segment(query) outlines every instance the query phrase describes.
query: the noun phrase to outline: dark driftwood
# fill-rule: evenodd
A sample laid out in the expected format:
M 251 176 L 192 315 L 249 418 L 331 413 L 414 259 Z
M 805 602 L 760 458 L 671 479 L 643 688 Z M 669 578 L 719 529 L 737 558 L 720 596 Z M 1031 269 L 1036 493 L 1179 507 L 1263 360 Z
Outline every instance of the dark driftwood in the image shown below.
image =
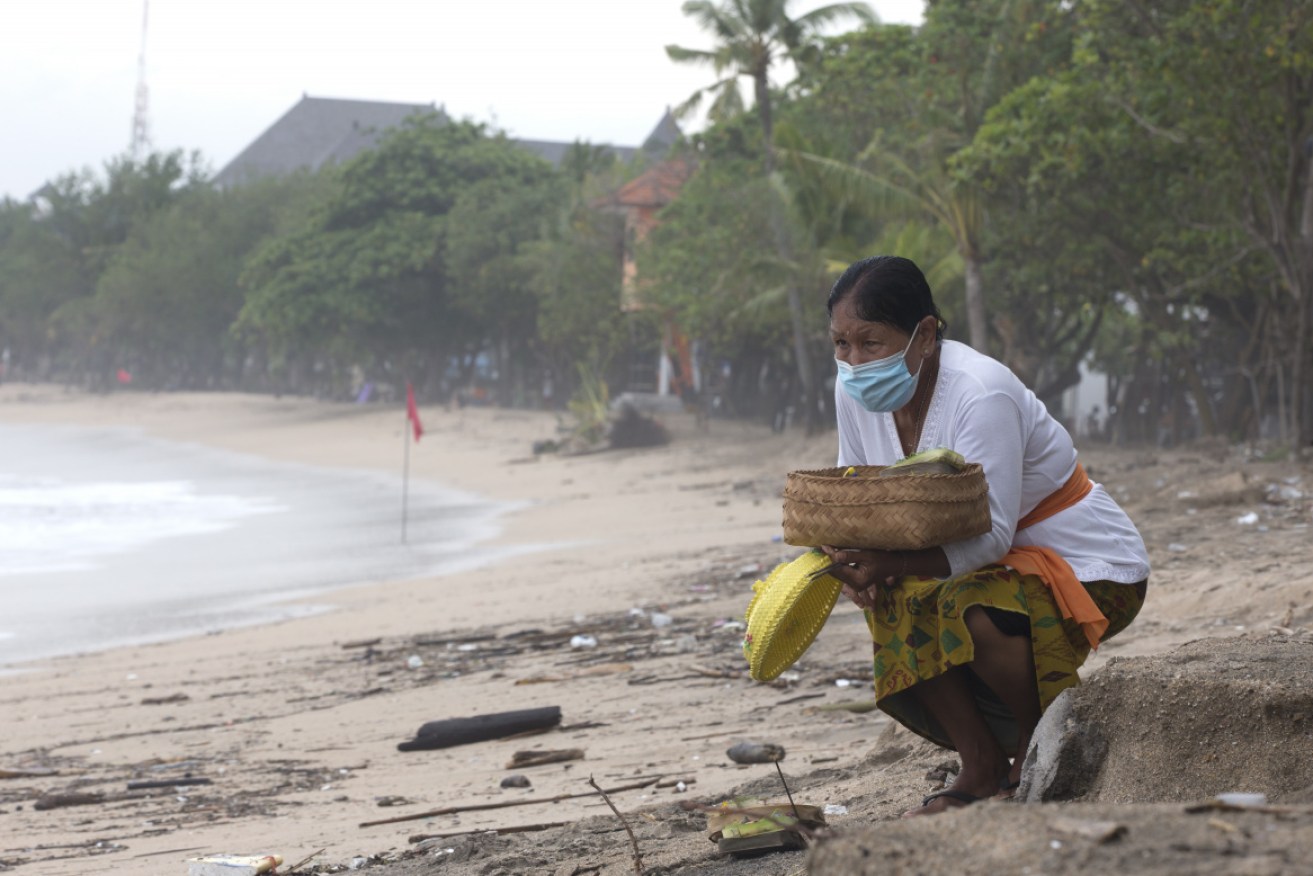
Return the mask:
M 361 828 L 430 818 L 471 811 L 479 811 L 545 803 L 556 803 L 564 800 L 595 796 L 597 792 L 590 791 L 581 793 L 565 794 L 555 796 L 448 807 L 386 819 L 363 822 L 359 824 Z M 652 778 L 647 780 L 616 787 L 605 789 L 605 793 L 615 793 L 649 787 L 657 782 L 659 778 Z
M 35 767 L 27 768 L 6 768 L 0 767 L 0 779 L 31 778 L 48 777 L 57 775 L 57 771 L 50 768 Z
M 518 710 L 464 718 L 457 718 L 428 722 L 421 726 L 414 739 L 398 744 L 398 750 L 405 751 L 436 749 L 508 737 L 533 731 L 542 731 L 559 725 L 562 716 L 559 705 L 541 708 Z
M 471 828 L 464 830 L 448 832 L 411 835 L 407 841 L 412 844 L 431 839 L 443 839 L 479 833 L 511 834 L 543 831 L 567 825 L 572 822 L 547 822 L 541 823 L 491 828 Z
M 586 753 L 581 749 L 566 749 L 562 750 L 518 751 L 514 753 L 511 760 L 507 765 L 506 769 L 515 769 L 584 759 Z
M 98 804 L 107 802 L 105 795 L 97 793 L 66 793 L 62 794 L 48 794 L 41 797 L 35 802 L 33 808 L 37 810 L 45 810 L 73 806 Z
M 207 785 L 212 784 L 212 780 L 208 778 L 184 776 L 176 779 L 162 780 L 148 780 L 129 782 L 126 789 L 130 791 L 137 790 L 171 788 L 184 786 Z

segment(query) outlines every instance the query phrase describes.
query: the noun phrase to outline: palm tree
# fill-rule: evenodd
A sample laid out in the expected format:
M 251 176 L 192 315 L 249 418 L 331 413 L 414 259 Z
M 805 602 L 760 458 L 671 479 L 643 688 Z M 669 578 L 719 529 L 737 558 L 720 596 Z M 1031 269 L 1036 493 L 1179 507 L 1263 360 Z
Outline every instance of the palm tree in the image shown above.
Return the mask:
M 724 120 L 742 112 L 745 106 L 739 87 L 740 78 L 750 77 L 763 140 L 764 166 L 767 177 L 775 174 L 770 73 L 779 62 L 786 60 L 804 64 L 815 51 L 815 39 L 821 27 L 845 18 L 871 23 L 877 19 L 868 4 L 857 2 L 833 3 L 792 19 L 788 14 L 789 0 L 686 0 L 681 11 L 714 37 L 715 47 L 709 50 L 691 49 L 673 45 L 666 46 L 667 57 L 676 62 L 710 66 L 718 78 L 713 84 L 696 92 L 678 109 L 684 114 L 697 107 L 708 92 L 716 95 L 710 109 L 711 120 Z M 796 358 L 809 432 L 817 417 L 815 382 L 806 337 L 804 313 L 797 282 L 788 283 L 788 300 Z M 771 218 L 781 261 L 793 262 L 782 217 L 777 210 Z
M 982 241 L 985 225 L 984 209 L 978 194 L 967 181 L 952 178 L 943 166 L 932 158 L 917 168 L 886 148 L 877 136 L 853 163 L 801 151 L 796 156 L 802 160 L 822 166 L 847 185 L 870 196 L 869 205 L 905 215 L 910 207 L 929 216 L 952 237 L 964 274 L 968 330 L 971 346 L 983 352 L 987 350 L 988 328 L 984 303 Z
M 668 57 L 675 62 L 710 66 L 719 78 L 715 83 L 694 93 L 678 110 L 684 114 L 696 108 L 707 93 L 716 95 L 708 116 L 714 121 L 727 119 L 741 113 L 745 106 L 738 84 L 743 76 L 751 79 L 763 137 L 766 171 L 772 173 L 774 165 L 772 138 L 773 128 L 769 75 L 778 62 L 788 60 L 804 64 L 815 51 L 815 40 L 822 27 L 845 18 L 872 24 L 877 18 L 866 2 L 843 2 L 827 5 L 792 19 L 787 12 L 791 0 L 723 0 L 718 4 L 709 0 L 686 0 L 681 11 L 716 39 L 716 46 L 710 50 L 691 49 L 673 45 L 665 46 Z

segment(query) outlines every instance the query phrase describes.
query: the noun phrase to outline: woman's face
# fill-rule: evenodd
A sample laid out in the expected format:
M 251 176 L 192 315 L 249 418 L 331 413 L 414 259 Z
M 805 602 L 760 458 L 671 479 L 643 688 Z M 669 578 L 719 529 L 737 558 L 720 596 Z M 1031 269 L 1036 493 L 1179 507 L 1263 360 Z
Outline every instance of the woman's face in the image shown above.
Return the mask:
M 908 349 L 911 336 L 891 324 L 861 320 L 856 314 L 852 296 L 836 304 L 831 318 L 830 329 L 836 359 L 855 366 L 892 356 L 907 349 L 906 363 L 910 373 L 917 373 L 921 362 L 934 351 L 935 318 L 927 315 L 921 322 L 916 333 L 917 343 Z

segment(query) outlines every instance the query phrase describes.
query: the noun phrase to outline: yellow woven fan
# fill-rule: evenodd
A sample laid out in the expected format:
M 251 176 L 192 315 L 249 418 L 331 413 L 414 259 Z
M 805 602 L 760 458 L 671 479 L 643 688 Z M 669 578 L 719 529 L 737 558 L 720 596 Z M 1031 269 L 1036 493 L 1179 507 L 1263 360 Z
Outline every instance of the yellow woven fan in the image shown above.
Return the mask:
M 775 678 L 800 658 L 813 641 L 828 618 L 842 589 L 842 583 L 829 574 L 822 574 L 830 565 L 830 559 L 819 550 L 811 550 L 792 561 L 777 566 L 765 579 L 754 584 L 754 594 L 745 616 L 747 629 L 743 641 L 743 651 L 749 663 L 751 677 L 759 681 L 768 681 Z

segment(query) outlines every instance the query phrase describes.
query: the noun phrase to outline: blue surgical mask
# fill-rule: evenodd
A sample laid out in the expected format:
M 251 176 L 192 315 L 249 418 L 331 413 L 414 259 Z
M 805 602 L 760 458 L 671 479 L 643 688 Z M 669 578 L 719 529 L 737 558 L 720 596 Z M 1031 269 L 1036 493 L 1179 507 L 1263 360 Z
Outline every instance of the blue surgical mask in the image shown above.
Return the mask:
M 904 350 L 891 356 L 854 366 L 837 359 L 839 381 L 846 393 L 870 412 L 892 412 L 906 405 L 914 395 L 919 379 L 919 366 L 916 374 L 909 373 L 905 363 L 905 358 L 919 329 L 918 325 Z

